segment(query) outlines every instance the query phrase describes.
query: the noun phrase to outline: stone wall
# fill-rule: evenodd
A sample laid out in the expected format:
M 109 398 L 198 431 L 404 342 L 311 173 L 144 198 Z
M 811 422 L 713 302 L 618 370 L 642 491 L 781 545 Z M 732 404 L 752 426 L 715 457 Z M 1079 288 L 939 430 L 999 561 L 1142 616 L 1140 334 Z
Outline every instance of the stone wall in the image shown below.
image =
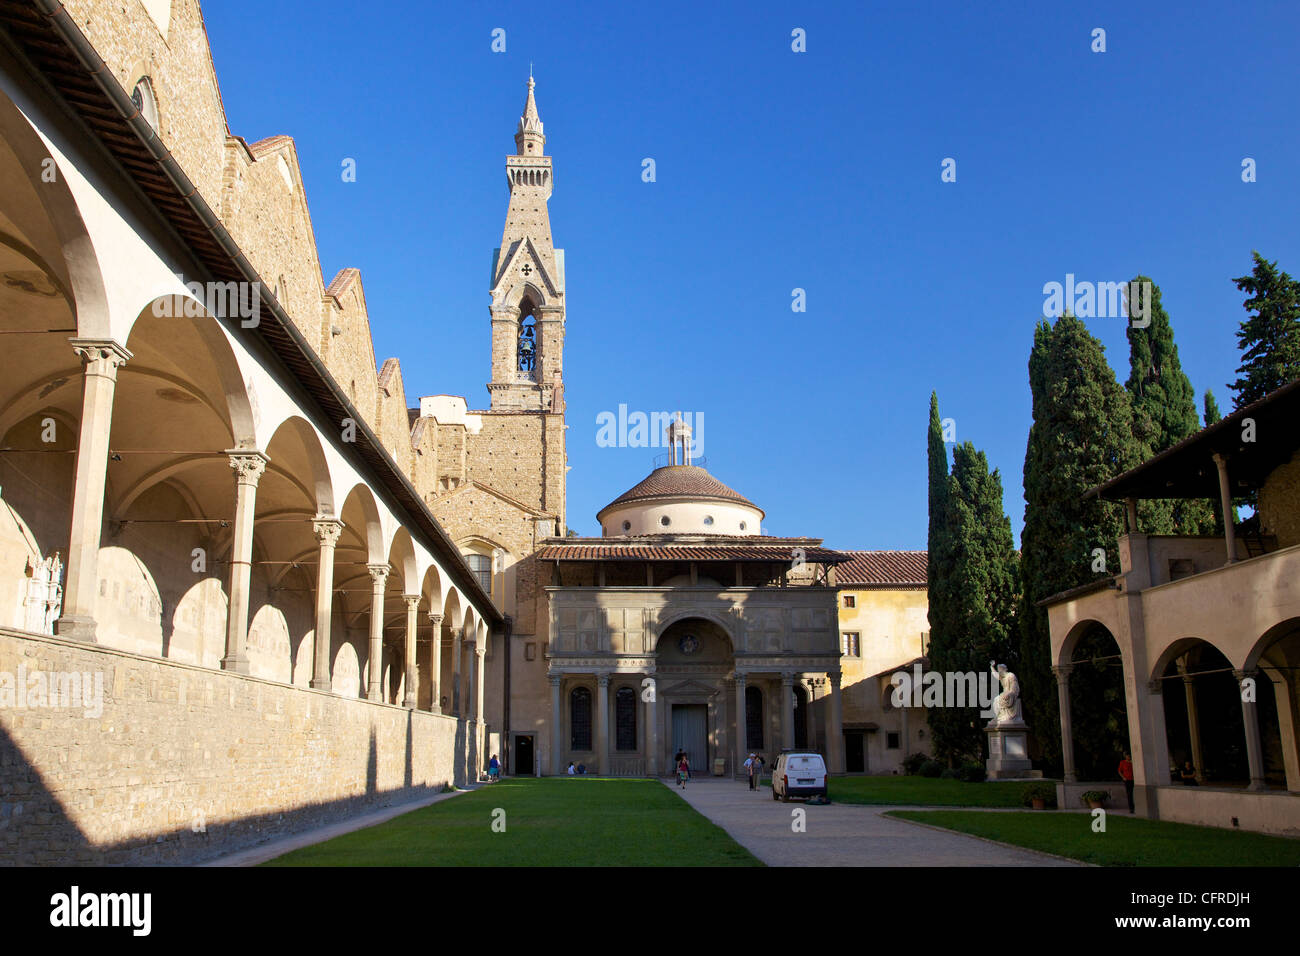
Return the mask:
M 70 641 L 0 629 L 0 864 L 194 862 L 383 805 L 438 791 L 448 782 L 463 783 L 465 727 L 451 718 L 326 693 Z M 20 674 L 39 674 L 91 674 L 87 688 L 102 680 L 102 697 L 90 694 L 67 707 L 17 707 L 12 692 Z
M 1291 461 L 1274 470 L 1269 476 L 1259 494 L 1259 510 L 1262 523 L 1266 531 L 1277 536 L 1279 549 L 1300 544 L 1300 454 L 1292 457 Z

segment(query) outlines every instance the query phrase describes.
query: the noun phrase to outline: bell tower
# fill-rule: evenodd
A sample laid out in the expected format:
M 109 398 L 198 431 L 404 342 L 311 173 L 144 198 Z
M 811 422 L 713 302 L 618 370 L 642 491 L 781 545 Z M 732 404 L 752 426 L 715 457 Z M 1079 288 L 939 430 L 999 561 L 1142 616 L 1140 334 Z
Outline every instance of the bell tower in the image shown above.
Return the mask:
M 488 384 L 492 410 L 563 411 L 562 363 L 565 321 L 564 288 L 564 252 L 553 247 L 547 204 L 553 189 L 552 158 L 543 154 L 546 139 L 535 101 L 535 83 L 530 71 L 526 102 L 515 133 L 516 154 L 507 157 L 506 170 L 510 196 L 501 243 L 493 254 L 490 286 L 492 342 L 491 380 Z

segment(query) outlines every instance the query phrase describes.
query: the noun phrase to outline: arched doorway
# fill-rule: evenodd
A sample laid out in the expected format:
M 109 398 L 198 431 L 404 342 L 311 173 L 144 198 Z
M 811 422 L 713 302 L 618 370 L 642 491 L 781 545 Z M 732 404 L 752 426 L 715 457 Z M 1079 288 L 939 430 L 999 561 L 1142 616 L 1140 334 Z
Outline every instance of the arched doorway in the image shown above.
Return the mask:
M 662 631 L 656 645 L 656 675 L 661 718 L 664 724 L 661 746 L 665 749 L 657 765 L 670 769 L 674 755 L 684 752 L 695 775 L 711 774 L 720 759 L 725 772 L 729 763 L 735 723 L 726 691 L 726 681 L 734 669 L 734 654 L 730 636 L 720 624 L 706 617 L 688 617 L 674 621 Z
M 1102 781 L 1119 779 L 1118 766 L 1124 754 L 1131 752 L 1122 656 L 1119 646 L 1110 631 L 1100 623 L 1091 622 L 1085 631 L 1080 633 L 1070 655 L 1070 722 L 1076 772 L 1079 780 Z

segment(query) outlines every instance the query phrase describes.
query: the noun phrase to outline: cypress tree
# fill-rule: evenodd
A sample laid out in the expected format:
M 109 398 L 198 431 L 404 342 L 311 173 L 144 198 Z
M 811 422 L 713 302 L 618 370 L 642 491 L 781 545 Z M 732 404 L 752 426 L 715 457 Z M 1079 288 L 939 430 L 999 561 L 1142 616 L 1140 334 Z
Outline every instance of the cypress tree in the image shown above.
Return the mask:
M 927 444 L 928 466 L 927 601 L 930 638 L 927 653 L 932 667 L 938 667 L 935 656 L 942 662 L 950 643 L 950 605 L 949 592 L 953 585 L 949 540 L 949 467 L 936 393 L 932 391 Z M 941 711 L 931 711 L 927 716 L 933 734 L 942 734 L 935 722 L 941 727 L 946 723 Z
M 1233 408 L 1240 408 L 1261 398 L 1270 392 L 1300 377 L 1300 284 L 1285 272 L 1279 272 L 1276 261 L 1268 262 L 1256 250 L 1253 254 L 1254 266 L 1251 275 L 1233 279 L 1239 290 L 1250 294 L 1242 305 L 1253 314 L 1242 322 L 1237 335 L 1243 361 L 1238 370 L 1239 378 L 1227 387 L 1236 392 Z
M 1133 411 L 1133 435 L 1138 444 L 1139 460 L 1145 460 L 1171 447 L 1199 430 L 1194 391 L 1181 366 L 1170 320 L 1162 305 L 1160 289 L 1149 277 L 1138 275 L 1132 282 L 1149 284 L 1151 294 L 1147 306 L 1148 325 L 1135 328 L 1131 323 L 1126 331 L 1130 349 L 1130 374 L 1125 386 L 1130 395 Z M 1213 523 L 1212 511 L 1208 500 L 1151 499 L 1140 502 L 1139 526 L 1145 533 L 1165 535 L 1195 535 L 1208 532 Z
M 1204 426 L 1207 427 L 1216 423 L 1222 419 L 1222 416 L 1214 396 L 1211 390 L 1207 389 L 1204 394 L 1203 400 L 1204 410 Z
M 1019 618 L 1020 678 L 1027 721 L 1041 746 L 1043 759 L 1053 769 L 1060 767 L 1060 731 L 1055 682 L 1051 673 L 1050 638 L 1046 610 L 1035 603 L 1048 596 L 1096 580 L 1094 549 L 1105 549 L 1105 574 L 1119 573 L 1117 542 L 1124 529 L 1121 504 L 1082 498 L 1085 491 L 1134 465 L 1138 457 L 1128 392 L 1120 386 L 1104 357 L 1104 348 L 1077 317 L 1067 313 L 1051 325 L 1043 321 L 1036 327 L 1028 374 L 1033 400 L 1033 420 L 1029 434 L 1024 469 L 1025 516 L 1020 561 L 1021 599 Z
M 948 479 L 948 533 L 946 538 L 950 552 L 947 618 L 943 641 L 936 645 L 932 638 L 930 656 L 932 669 L 942 672 L 986 672 L 992 659 L 1016 669 L 1018 642 L 1013 634 L 1017 592 L 1017 559 L 1009 520 L 1003 510 L 1003 487 L 997 469 L 990 473 L 986 455 L 968 442 L 954 447 L 952 472 Z M 931 709 L 927 714 L 936 754 L 951 761 L 980 757 L 985 738 L 979 707 Z

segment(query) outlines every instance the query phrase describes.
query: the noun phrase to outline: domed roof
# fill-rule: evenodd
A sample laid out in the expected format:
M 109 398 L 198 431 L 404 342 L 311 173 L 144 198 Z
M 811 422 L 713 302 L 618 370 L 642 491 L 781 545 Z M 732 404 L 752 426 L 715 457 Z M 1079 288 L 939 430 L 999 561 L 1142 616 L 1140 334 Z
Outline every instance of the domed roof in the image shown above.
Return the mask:
M 617 505 L 660 499 L 722 500 L 732 502 L 753 508 L 761 513 L 760 509 L 742 495 L 711 476 L 704 468 L 693 465 L 669 465 L 656 469 L 642 481 L 615 499 L 603 508 L 597 517 Z

